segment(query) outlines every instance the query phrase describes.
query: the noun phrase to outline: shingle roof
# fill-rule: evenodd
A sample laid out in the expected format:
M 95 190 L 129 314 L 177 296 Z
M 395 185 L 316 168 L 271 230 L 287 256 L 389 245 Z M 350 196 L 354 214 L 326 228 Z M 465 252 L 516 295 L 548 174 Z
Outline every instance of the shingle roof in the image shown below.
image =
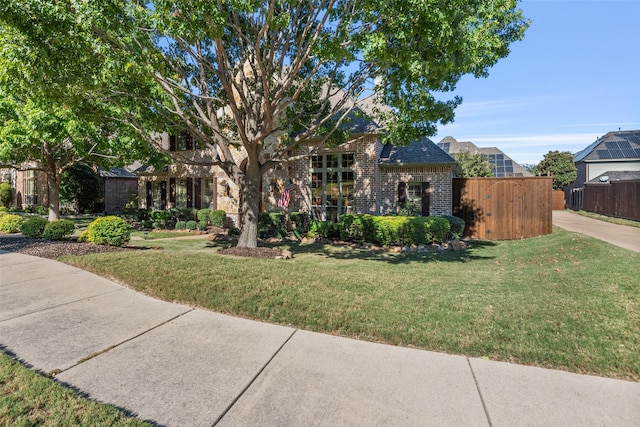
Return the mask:
M 126 168 L 120 167 L 112 167 L 108 170 L 99 169 L 99 176 L 106 178 L 137 178 L 137 175 L 133 173 Z
M 614 181 L 640 180 L 640 171 L 607 171 L 596 177 L 587 182 L 592 183 L 605 184 Z
M 422 140 L 413 142 L 407 146 L 396 146 L 392 144 L 386 144 L 383 148 L 379 161 L 379 165 L 410 165 L 433 164 L 455 164 L 455 160 L 427 137 Z
M 614 161 L 619 160 L 640 159 L 640 130 L 628 131 L 609 132 L 581 151 L 574 155 L 574 162 L 587 161 L 610 160 Z
M 373 120 L 357 106 L 350 111 L 345 119 L 340 123 L 340 131 L 346 131 L 352 134 L 372 134 L 381 132 L 381 126 Z

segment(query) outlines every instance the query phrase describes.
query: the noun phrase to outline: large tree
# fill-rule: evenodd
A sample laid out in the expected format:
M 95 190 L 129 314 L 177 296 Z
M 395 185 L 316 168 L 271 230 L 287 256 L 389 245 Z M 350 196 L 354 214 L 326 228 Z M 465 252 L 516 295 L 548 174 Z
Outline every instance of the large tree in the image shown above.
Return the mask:
M 561 152 L 556 150 L 554 151 L 550 151 L 546 154 L 541 162 L 534 168 L 536 175 L 549 175 L 553 177 L 553 189 L 561 189 L 575 181 L 577 174 L 577 169 L 573 160 L 573 155 L 569 152 Z
M 104 62 L 96 58 L 88 40 L 72 33 L 62 38 L 59 42 L 49 41 L 45 38 L 45 29 L 35 18 L 28 32 L 6 24 L 0 25 L 0 42 L 3 48 L 0 54 L 0 162 L 18 167 L 26 162 L 32 163 L 30 167 L 45 172 L 47 187 L 44 203 L 49 208 L 49 221 L 60 219 L 60 187 L 63 173 L 78 163 L 84 162 L 104 167 L 126 164 L 135 160 L 145 160 L 155 164 L 162 163 L 162 158 L 125 120 L 126 112 L 115 106 L 103 97 L 104 85 L 100 76 Z M 58 23 L 59 31 L 68 32 L 78 24 L 68 19 Z M 75 55 L 70 55 L 70 51 L 80 51 Z
M 85 40 L 68 44 L 89 47 L 110 66 L 102 66 L 103 97 L 127 112 L 127 121 L 152 144 L 158 143 L 146 119 L 150 111 L 177 129 L 188 130 L 201 145 L 209 147 L 214 154 L 211 164 L 218 166 L 240 187 L 242 230 L 238 246 L 256 247 L 261 176 L 288 158 L 293 148 L 311 137 L 319 145 L 340 136 L 340 123 L 354 116 L 349 112 L 367 97 L 379 106 L 367 111 L 386 125 L 386 137 L 399 144 L 435 132 L 437 122 L 450 122 L 461 98 L 441 99 L 435 95 L 453 90 L 462 75 L 486 76 L 489 68 L 509 52 L 509 44 L 522 38 L 528 23 L 523 19 L 515 1 L 471 0 L 432 1 L 316 0 L 211 0 L 131 2 L 122 1 L 88 2 L 27 0 L 14 2 L 0 10 L 4 22 L 25 33 L 36 43 L 58 44 L 75 37 Z M 232 148 L 242 147 L 245 158 L 233 159 Z M 35 30 L 30 25 L 31 19 L 40 24 Z M 154 84 L 131 84 L 132 75 L 135 81 Z

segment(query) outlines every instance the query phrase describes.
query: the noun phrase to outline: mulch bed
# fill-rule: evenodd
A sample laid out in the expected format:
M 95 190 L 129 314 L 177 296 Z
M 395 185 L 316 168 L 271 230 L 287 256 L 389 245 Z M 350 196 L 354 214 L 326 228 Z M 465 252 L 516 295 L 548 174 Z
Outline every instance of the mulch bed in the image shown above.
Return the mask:
M 46 258 L 55 259 L 62 256 L 77 256 L 95 253 L 108 252 L 117 252 L 133 250 L 143 250 L 148 248 L 134 246 L 127 246 L 119 247 L 78 242 L 75 240 L 68 240 L 54 241 L 24 237 L 22 234 L 14 234 L 10 235 L 0 235 L 0 250 L 16 252 L 23 254 Z M 269 258 L 273 259 L 282 256 L 282 251 L 277 248 L 260 247 L 254 248 L 250 248 L 230 247 L 219 251 L 220 254 L 257 258 Z

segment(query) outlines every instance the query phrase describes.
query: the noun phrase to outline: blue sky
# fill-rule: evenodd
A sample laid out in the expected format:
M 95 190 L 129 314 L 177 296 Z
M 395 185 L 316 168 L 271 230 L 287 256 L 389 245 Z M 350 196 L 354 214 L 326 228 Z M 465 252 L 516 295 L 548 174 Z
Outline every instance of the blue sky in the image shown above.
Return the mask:
M 640 129 L 640 0 L 524 0 L 519 3 L 524 15 L 532 21 L 523 41 L 512 44 L 510 54 L 490 70 L 488 78 L 463 77 L 454 93 L 463 97 L 463 104 L 457 108 L 455 123 L 441 126 L 432 140 L 438 142 L 446 136 L 452 136 L 459 141 L 471 141 L 481 147 L 497 147 L 519 163 L 537 164 L 547 152 L 554 150 L 578 152 L 609 131 Z

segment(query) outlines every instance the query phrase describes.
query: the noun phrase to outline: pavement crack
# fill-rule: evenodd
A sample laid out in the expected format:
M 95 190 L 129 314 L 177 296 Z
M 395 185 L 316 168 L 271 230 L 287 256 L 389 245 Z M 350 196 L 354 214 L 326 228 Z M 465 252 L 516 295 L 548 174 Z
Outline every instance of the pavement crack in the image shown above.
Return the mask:
M 164 321 L 127 339 L 116 344 L 110 346 L 104 349 L 93 353 L 81 359 L 74 364 L 62 370 L 58 369 L 54 369 L 51 376 L 61 374 L 59 373 L 65 372 L 74 368 L 96 357 L 106 353 L 122 345 L 138 338 L 156 329 L 181 317 L 195 310 L 195 308 L 191 308 L 186 311 Z
M 481 390 L 475 373 L 472 366 L 470 359 L 467 357 L 466 359 L 473 377 L 475 385 L 481 401 L 487 420 L 488 423 L 490 427 L 494 427 L 484 398 Z
M 255 382 L 261 375 L 265 369 L 266 369 L 285 346 L 293 337 L 299 329 L 295 329 L 289 336 L 266 362 L 256 374 L 241 391 L 227 407 L 218 417 L 213 423 L 212 426 L 213 427 L 217 425 L 235 405 L 238 401 Z

